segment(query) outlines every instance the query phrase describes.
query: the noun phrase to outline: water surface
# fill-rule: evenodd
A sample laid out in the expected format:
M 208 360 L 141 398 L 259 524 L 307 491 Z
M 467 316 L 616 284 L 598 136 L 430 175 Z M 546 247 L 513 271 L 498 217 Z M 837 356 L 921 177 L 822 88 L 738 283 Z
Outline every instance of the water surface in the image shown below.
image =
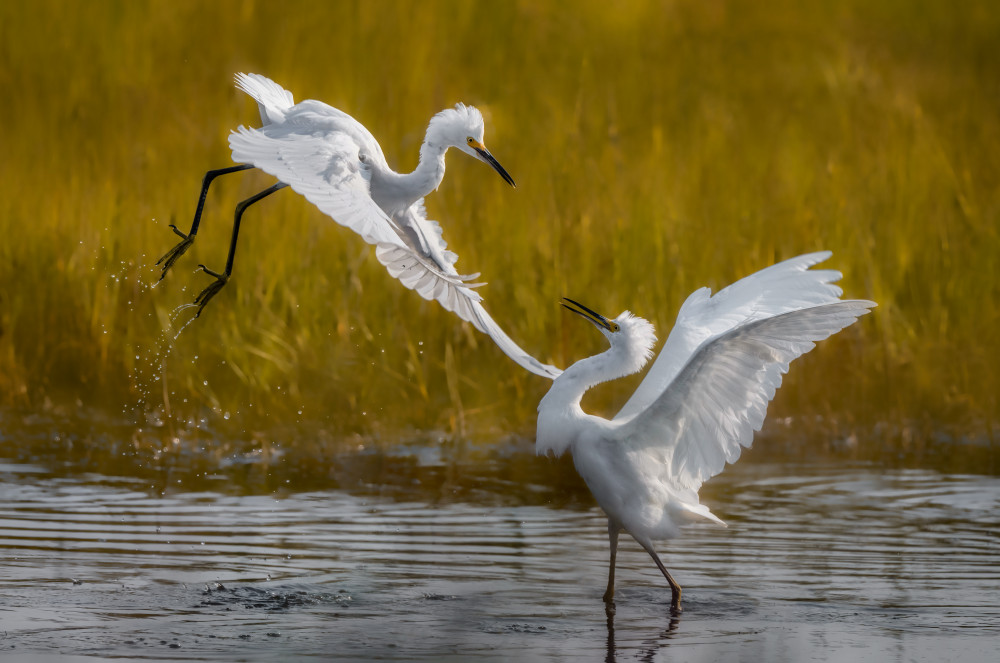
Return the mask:
M 136 478 L 55 469 L 48 463 L 0 462 L 0 655 L 6 659 L 93 657 L 184 660 L 292 660 L 296 659 L 467 660 L 834 661 L 993 660 L 1000 626 L 1000 479 L 829 463 L 809 466 L 740 462 L 706 485 L 702 498 L 730 527 L 692 526 L 683 538 L 658 546 L 665 563 L 684 588 L 684 614 L 670 617 L 670 591 L 644 551 L 624 537 L 618 560 L 618 592 L 615 613 L 606 613 L 601 597 L 606 579 L 606 520 L 585 496 L 561 496 L 559 486 L 502 479 L 504 462 L 551 463 L 517 454 L 479 469 L 465 467 L 462 482 L 446 478 L 453 469 L 400 477 L 388 491 L 364 479 L 376 466 L 383 481 L 386 459 L 357 465 L 352 489 L 296 491 L 291 482 L 263 494 L 233 484 L 230 474 L 207 475 L 192 489 Z

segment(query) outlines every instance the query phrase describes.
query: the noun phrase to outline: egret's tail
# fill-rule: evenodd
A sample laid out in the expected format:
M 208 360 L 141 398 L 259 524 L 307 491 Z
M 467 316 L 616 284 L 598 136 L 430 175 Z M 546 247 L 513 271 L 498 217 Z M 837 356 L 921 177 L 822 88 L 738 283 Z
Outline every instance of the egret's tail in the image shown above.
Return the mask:
M 703 520 L 707 520 L 723 527 L 727 527 L 726 523 L 713 514 L 705 505 L 701 504 L 679 503 L 678 509 L 682 518 L 690 522 L 695 522 Z
M 286 90 L 276 83 L 262 75 L 237 73 L 235 77 L 236 86 L 254 99 L 258 104 L 263 125 L 283 122 L 285 115 L 285 111 L 295 103 L 292 93 Z

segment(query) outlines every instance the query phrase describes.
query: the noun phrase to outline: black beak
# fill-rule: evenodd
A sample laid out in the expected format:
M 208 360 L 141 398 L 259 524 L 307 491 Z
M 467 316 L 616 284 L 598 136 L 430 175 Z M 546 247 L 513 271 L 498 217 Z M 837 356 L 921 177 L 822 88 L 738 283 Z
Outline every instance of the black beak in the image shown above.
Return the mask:
M 597 326 L 601 327 L 609 331 L 614 331 L 611 321 L 604 316 L 581 304 L 569 298 L 563 298 L 561 304 L 569 310 L 580 315 Z
M 516 189 L 516 184 L 512 178 L 502 166 L 492 155 L 487 149 L 478 147 L 473 147 L 484 161 L 494 168 L 507 183 Z

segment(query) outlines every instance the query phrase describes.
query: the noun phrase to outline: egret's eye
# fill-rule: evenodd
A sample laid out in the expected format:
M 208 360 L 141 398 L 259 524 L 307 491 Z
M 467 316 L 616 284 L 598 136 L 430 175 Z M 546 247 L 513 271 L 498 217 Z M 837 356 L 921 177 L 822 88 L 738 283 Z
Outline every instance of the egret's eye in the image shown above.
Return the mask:
M 470 138 L 467 138 L 467 143 L 471 145 L 475 142 L 473 138 L 472 137 L 468 137 Z
M 612 332 L 617 332 L 621 329 L 619 324 L 614 322 L 610 322 L 609 325 L 609 330 Z

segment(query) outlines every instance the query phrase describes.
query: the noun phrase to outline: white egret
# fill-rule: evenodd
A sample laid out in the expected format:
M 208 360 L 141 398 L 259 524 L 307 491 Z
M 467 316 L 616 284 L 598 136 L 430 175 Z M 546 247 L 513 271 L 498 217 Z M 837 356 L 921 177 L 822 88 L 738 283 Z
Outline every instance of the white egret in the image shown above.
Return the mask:
M 210 171 L 205 175 L 192 226 L 187 234 L 170 225 L 182 240 L 156 263 L 162 266 L 161 279 L 195 239 L 210 184 L 218 176 L 257 167 L 279 179 L 278 183 L 237 204 L 227 263 L 221 274 L 199 265 L 201 269 L 216 279 L 195 298 L 199 315 L 209 300 L 226 284 L 232 273 L 241 216 L 247 207 L 288 185 L 325 213 L 376 247 L 376 257 L 393 276 L 428 300 L 434 300 L 491 337 L 504 353 L 531 372 L 552 379 L 561 373 L 557 368 L 541 363 L 524 351 L 500 328 L 481 305 L 482 297 L 474 290 L 483 284 L 471 283 L 478 275 L 459 275 L 454 266 L 458 256 L 447 249 L 439 223 L 427 219 L 422 198 L 439 187 L 445 172 L 445 154 L 452 146 L 492 166 L 511 187 L 515 182 L 484 145 L 484 121 L 478 109 L 460 103 L 435 115 L 429 123 L 416 170 L 405 175 L 391 170 L 377 141 L 367 129 L 349 115 L 322 102 L 309 99 L 296 104 L 291 93 L 262 75 L 237 73 L 236 85 L 258 103 L 263 126 L 259 129 L 240 126 L 230 137 L 233 160 L 241 165 Z
M 767 407 L 791 361 L 812 349 L 816 343 L 853 323 L 877 304 L 862 300 L 840 300 L 839 271 L 808 269 L 832 255 L 825 251 L 790 259 L 748 276 L 711 296 L 708 287 L 693 292 L 681 307 L 675 325 L 647 376 L 611 421 L 585 413 L 580 406 L 581 397 L 591 386 L 638 372 L 651 357 L 655 336 L 652 324 L 626 311 L 611 320 L 568 298 L 562 304 L 595 324 L 611 343 L 608 351 L 576 362 L 557 377 L 538 407 L 536 450 L 539 454 L 571 452 L 575 467 L 607 515 L 610 544 L 610 570 L 604 601 L 613 603 L 615 563 L 619 532 L 626 531 L 647 551 L 672 588 L 672 610 L 680 611 L 681 589 L 656 554 L 652 542 L 678 536 L 681 524 L 703 521 L 725 524 L 699 502 L 698 491 L 703 482 L 737 460 L 763 423 Z

